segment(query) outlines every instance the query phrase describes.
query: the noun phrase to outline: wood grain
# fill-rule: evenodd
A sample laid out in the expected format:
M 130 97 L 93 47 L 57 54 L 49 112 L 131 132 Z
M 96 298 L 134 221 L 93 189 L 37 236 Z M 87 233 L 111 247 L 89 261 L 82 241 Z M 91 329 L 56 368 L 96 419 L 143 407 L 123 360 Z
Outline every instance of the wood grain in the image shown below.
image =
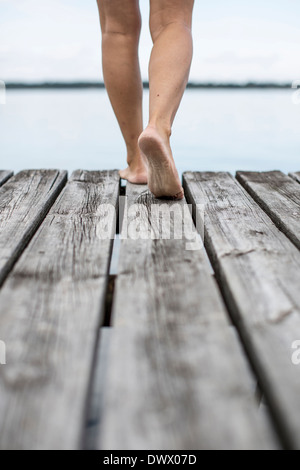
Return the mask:
M 67 174 L 65 171 L 52 170 L 27 170 L 19 173 L 11 178 L 5 185 L 0 188 L 0 286 L 20 255 L 34 234 L 61 190 L 66 182 Z
M 193 173 L 189 172 L 184 174 L 184 185 L 188 201 L 194 204 L 205 204 L 205 242 L 222 291 L 233 320 L 241 335 L 281 433 L 285 446 L 295 449 L 300 448 L 300 378 L 299 369 L 292 362 L 292 343 L 300 337 L 300 252 L 272 222 L 266 214 L 232 176 L 226 173 Z
M 0 368 L 0 449 L 75 449 L 80 447 L 85 421 L 85 411 L 98 330 L 102 320 L 112 243 L 111 239 L 100 239 L 97 228 L 103 217 L 101 210 L 104 203 L 117 206 L 119 187 L 119 177 L 117 172 L 90 172 L 76 171 L 53 206 L 33 239 L 14 268 L 0 292 L 1 315 L 0 320 L 1 339 L 7 344 L 7 366 Z M 112 239 L 115 231 L 114 223 L 109 221 L 107 229 Z
M 264 210 L 270 217 L 279 229 L 300 249 L 300 185 L 280 171 L 274 171 L 270 172 L 237 172 L 237 179 L 254 199 Z
M 0 170 L 0 186 L 2 186 L 12 175 L 13 177 L 13 172 L 4 170 Z
M 99 445 L 100 449 L 162 449 L 233 449 L 274 448 L 277 444 L 265 416 L 259 414 L 254 398 L 253 383 L 245 358 L 234 329 L 228 323 L 226 312 L 206 258 L 204 250 L 190 251 L 186 249 L 186 239 L 164 239 L 166 228 L 158 226 L 158 218 L 153 220 L 151 213 L 153 206 L 163 203 L 154 199 L 141 187 L 127 184 L 128 208 L 139 205 L 135 211 L 128 212 L 127 224 L 123 222 L 120 261 L 113 310 L 113 328 L 110 338 L 104 408 Z M 145 233 L 149 226 L 149 221 L 157 236 L 154 240 L 125 238 L 126 228 L 136 221 L 141 233 Z M 182 223 L 172 221 L 172 234 L 175 226 Z M 175 203 L 165 201 L 167 208 Z M 178 205 L 183 208 L 184 201 Z

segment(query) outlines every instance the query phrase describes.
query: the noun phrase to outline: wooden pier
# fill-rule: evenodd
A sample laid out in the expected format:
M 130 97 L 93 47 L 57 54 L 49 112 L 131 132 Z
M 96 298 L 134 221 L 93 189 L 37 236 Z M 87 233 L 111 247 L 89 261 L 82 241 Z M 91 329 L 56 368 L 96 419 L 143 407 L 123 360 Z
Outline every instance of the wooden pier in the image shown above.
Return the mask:
M 117 171 L 76 171 L 69 178 L 64 170 L 26 170 L 14 175 L 8 171 L 0 171 L 0 339 L 6 347 L 6 364 L 0 365 L 0 449 L 112 449 L 133 450 L 251 449 L 300 449 L 300 172 L 286 175 L 281 172 L 238 172 L 234 177 L 228 173 L 186 172 L 183 177 L 186 200 L 179 202 L 155 200 L 145 186 L 127 184 L 121 188 Z M 204 247 L 197 236 L 195 247 L 185 231 L 178 237 L 178 230 L 199 220 Z M 118 256 L 118 272 L 111 272 L 110 265 Z M 175 206 L 186 216 L 175 218 Z M 170 224 L 164 224 L 164 212 Z M 187 202 L 193 209 L 185 211 Z

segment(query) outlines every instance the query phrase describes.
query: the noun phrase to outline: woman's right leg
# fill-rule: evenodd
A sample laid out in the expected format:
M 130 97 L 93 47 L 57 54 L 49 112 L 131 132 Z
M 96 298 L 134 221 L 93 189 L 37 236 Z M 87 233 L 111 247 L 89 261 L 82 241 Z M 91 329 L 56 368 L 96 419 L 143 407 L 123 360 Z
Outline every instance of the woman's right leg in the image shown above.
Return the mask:
M 138 0 L 97 0 L 99 9 L 102 34 L 102 59 L 104 80 L 109 97 L 123 135 L 127 149 L 127 156 L 128 168 L 120 172 L 121 177 L 135 183 L 147 183 L 147 170 L 138 145 L 138 139 L 143 129 L 142 110 L 142 84 L 138 56 L 138 48 L 141 24 L 141 20 Z
M 148 162 L 148 182 L 149 188 L 156 197 L 171 196 L 180 199 L 184 196 L 180 180 L 175 165 L 170 145 L 171 128 L 188 80 L 192 56 L 192 41 L 191 28 L 194 0 L 151 0 L 150 21 L 150 27 L 152 38 L 154 43 L 149 66 L 150 98 L 150 109 L 149 124 L 139 138 L 139 145 Z

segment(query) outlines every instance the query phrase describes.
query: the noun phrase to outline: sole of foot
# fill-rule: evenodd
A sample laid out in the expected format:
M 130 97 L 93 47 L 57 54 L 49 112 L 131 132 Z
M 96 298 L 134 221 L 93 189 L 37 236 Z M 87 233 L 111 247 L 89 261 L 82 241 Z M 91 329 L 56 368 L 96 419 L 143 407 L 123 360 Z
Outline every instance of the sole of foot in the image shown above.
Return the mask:
M 176 200 L 182 200 L 184 197 L 184 193 L 172 154 L 168 138 L 161 135 L 156 128 L 148 126 L 144 131 L 139 138 L 139 146 L 148 164 L 148 185 L 149 189 L 155 197 Z

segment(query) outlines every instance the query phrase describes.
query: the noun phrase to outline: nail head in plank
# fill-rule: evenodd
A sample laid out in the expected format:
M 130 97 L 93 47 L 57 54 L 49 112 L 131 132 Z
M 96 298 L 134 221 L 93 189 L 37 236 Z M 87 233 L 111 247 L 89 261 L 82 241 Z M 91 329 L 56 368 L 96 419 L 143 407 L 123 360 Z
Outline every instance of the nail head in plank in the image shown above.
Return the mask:
M 0 293 L 1 314 L 0 319 L 1 338 L 6 342 L 8 351 L 7 365 L 0 369 L 0 449 L 74 449 L 79 447 L 85 421 L 86 404 L 98 330 L 102 317 L 112 244 L 112 239 L 99 239 L 96 228 L 101 218 L 99 207 L 107 200 L 116 207 L 119 189 L 119 177 L 117 172 L 96 172 L 92 174 L 78 172 L 73 175 L 49 212 L 42 225 L 9 276 Z M 113 222 L 108 228 L 113 239 L 114 229 Z

